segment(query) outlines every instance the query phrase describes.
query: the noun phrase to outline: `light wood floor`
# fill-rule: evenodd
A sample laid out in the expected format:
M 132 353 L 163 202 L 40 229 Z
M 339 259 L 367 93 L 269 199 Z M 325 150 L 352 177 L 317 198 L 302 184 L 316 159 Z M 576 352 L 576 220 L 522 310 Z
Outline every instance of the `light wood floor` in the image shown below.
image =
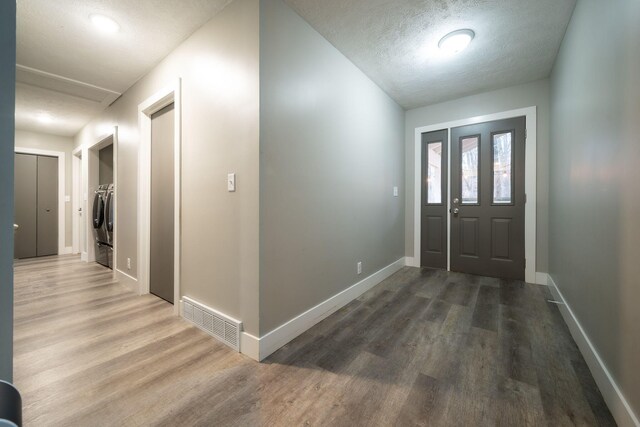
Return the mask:
M 511 426 L 616 425 L 555 306 L 545 301 L 551 297 L 546 288 L 526 283 L 407 267 L 272 355 L 261 365 L 235 352 L 174 315 L 169 304 L 153 296 L 138 297 L 111 280 L 110 270 L 80 262 L 77 257 L 66 256 L 15 262 L 15 382 L 23 394 L 25 426 L 192 426 L 324 425 L 329 426 Z

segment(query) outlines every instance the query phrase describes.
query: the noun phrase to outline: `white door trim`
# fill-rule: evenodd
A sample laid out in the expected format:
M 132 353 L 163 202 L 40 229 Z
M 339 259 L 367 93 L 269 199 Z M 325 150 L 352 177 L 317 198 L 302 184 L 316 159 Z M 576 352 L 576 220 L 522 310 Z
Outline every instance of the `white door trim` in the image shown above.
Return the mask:
M 139 160 L 138 191 L 138 271 L 139 294 L 146 294 L 150 293 L 150 230 L 151 202 L 150 198 L 151 186 L 151 115 L 174 102 L 174 244 L 174 314 L 179 315 L 180 300 L 181 232 L 181 157 L 182 137 L 181 126 L 182 120 L 181 107 L 181 80 L 177 79 L 172 85 L 158 92 L 139 105 L 138 111 L 140 135 Z
M 72 165 L 72 253 L 77 254 L 81 252 L 80 235 L 81 219 L 78 213 L 80 208 L 82 207 L 82 189 L 80 183 L 81 183 L 82 167 L 82 148 L 78 147 L 72 151 L 71 161 Z M 82 220 L 87 213 L 86 212 L 82 211 Z
M 19 147 L 15 147 L 14 152 L 24 154 L 40 155 L 54 157 L 58 157 L 58 254 L 60 255 L 68 253 L 66 246 L 66 205 L 65 200 L 66 184 L 65 180 L 66 176 L 66 167 L 65 152 Z
M 89 153 L 95 156 L 103 148 L 109 145 L 113 144 L 113 175 L 114 193 L 113 198 L 115 233 L 114 231 L 113 254 L 113 270 L 114 280 L 116 277 L 117 267 L 118 217 L 117 213 L 118 187 L 117 179 L 118 173 L 118 126 L 113 126 L 104 134 L 98 137 L 90 143 L 80 148 L 82 151 L 82 161 L 86 168 L 87 173 L 83 182 L 83 188 L 85 207 L 83 207 L 85 232 L 87 256 L 85 261 L 95 261 L 95 256 L 92 224 L 88 214 L 93 209 L 89 209 L 89 204 L 94 199 L 89 194 L 89 188 L 91 183 L 97 183 L 97 177 L 99 173 Z
M 415 128 L 414 164 L 414 255 L 411 265 L 420 267 L 421 197 L 421 176 L 422 172 L 421 155 L 421 135 L 426 132 L 448 129 L 449 135 L 449 145 L 451 144 L 451 128 L 473 124 L 524 116 L 526 117 L 526 129 L 527 134 L 525 147 L 525 191 L 527 199 L 525 207 L 525 255 L 526 261 L 525 280 L 530 283 L 536 283 L 536 206 L 537 202 L 536 191 L 536 176 L 537 110 L 535 106 L 491 114 Z M 451 150 L 449 146 L 449 163 L 447 210 L 450 210 Z M 450 219 L 447 228 L 448 242 L 448 269 L 450 269 Z

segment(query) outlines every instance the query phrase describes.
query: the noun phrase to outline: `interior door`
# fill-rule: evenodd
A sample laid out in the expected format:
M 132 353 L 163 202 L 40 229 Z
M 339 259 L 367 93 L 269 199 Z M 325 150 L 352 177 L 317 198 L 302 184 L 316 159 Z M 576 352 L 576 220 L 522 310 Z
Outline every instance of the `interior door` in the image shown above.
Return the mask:
M 58 161 L 57 157 L 38 156 L 37 163 L 37 256 L 41 256 L 54 255 L 58 253 Z
M 36 257 L 37 251 L 37 156 L 25 154 L 15 154 L 15 168 L 14 177 L 15 181 L 14 190 L 14 208 L 15 216 L 14 223 L 19 226 L 14 235 L 14 258 L 23 258 Z
M 524 280 L 525 268 L 524 243 L 525 171 L 525 117 L 516 118 L 471 125 L 451 129 L 451 270 L 488 276 Z
M 150 261 L 150 292 L 174 304 L 174 161 L 174 103 L 157 112 L 151 116 L 151 188 Z
M 421 229 L 421 252 L 420 261 L 422 267 L 447 269 L 447 223 L 448 215 L 447 211 L 448 151 L 448 129 L 437 131 L 422 134 L 422 166 Z

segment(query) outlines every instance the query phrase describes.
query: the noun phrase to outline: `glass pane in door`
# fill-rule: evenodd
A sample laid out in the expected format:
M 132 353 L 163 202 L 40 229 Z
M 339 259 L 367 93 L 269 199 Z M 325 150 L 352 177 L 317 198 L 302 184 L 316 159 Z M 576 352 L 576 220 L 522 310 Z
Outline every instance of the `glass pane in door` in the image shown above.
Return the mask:
M 479 143 L 479 138 L 477 137 L 461 138 L 461 204 L 478 204 L 478 189 Z
M 427 144 L 427 160 L 428 164 L 427 169 L 428 170 L 427 177 L 427 204 L 438 204 L 442 203 L 442 142 L 435 142 Z
M 509 131 L 508 133 L 493 134 L 493 204 L 512 204 L 512 135 Z

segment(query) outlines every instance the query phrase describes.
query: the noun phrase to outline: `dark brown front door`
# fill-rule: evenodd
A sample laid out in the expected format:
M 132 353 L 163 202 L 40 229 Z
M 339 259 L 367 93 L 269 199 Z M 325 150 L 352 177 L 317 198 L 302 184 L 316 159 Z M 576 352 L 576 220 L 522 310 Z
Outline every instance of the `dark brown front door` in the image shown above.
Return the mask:
M 525 117 L 516 118 L 471 125 L 451 129 L 451 270 L 480 275 L 524 280 L 525 268 L 524 246 L 525 170 Z
M 447 269 L 447 220 L 448 216 L 447 207 L 447 192 L 448 134 L 448 129 L 441 130 L 422 134 L 422 173 L 421 184 L 422 188 L 421 207 L 421 266 L 426 267 Z

